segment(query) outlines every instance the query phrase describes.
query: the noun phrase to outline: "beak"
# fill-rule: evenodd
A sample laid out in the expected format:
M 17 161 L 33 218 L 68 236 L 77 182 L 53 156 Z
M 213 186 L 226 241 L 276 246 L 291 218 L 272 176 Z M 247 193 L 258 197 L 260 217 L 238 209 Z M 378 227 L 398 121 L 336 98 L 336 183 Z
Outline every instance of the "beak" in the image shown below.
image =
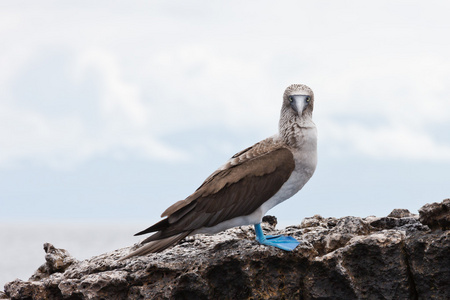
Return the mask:
M 310 96 L 304 95 L 290 95 L 289 98 L 290 104 L 293 110 L 298 114 L 302 114 L 308 105 L 310 101 Z

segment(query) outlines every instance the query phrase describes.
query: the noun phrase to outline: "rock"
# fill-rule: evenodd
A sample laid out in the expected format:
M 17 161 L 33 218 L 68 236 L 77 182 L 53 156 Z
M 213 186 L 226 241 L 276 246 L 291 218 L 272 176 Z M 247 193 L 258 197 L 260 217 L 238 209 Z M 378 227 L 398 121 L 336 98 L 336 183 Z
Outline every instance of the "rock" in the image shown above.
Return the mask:
M 395 218 L 402 218 L 411 217 L 415 217 L 416 215 L 410 213 L 408 209 L 395 209 L 386 217 Z
M 432 229 L 437 229 L 446 230 L 450 229 L 450 197 L 441 203 L 436 203 L 428 204 L 424 205 L 420 210 L 419 208 L 420 222 L 428 226 Z
M 318 215 L 303 220 L 302 224 L 275 231 L 276 217 L 264 218 L 271 223 L 263 223 L 263 230 L 268 234 L 290 234 L 302 242 L 293 252 L 286 252 L 276 248 L 263 246 L 254 241 L 254 232 L 251 226 L 233 228 L 212 236 L 199 235 L 185 239 L 176 246 L 160 253 L 118 261 L 134 247 L 121 249 L 78 262 L 66 251 L 49 244 L 44 245 L 46 263 L 27 281 L 16 280 L 6 284 L 4 294 L 0 293 L 0 298 L 25 299 L 284 299 L 450 299 L 450 233 L 442 220 L 448 220 L 447 199 L 443 203 L 426 205 L 421 210 L 420 218 L 404 210 L 395 210 L 387 217 L 366 217 L 325 218 Z M 427 226 L 420 221 L 426 215 Z M 440 229 L 431 231 L 428 226 Z
M 54 273 L 63 273 L 69 266 L 78 261 L 70 255 L 66 250 L 62 249 L 57 249 L 51 244 L 45 243 L 43 247 L 46 253 L 45 257 L 46 263 L 40 266 L 36 272 L 32 276 L 30 279 L 35 281 L 41 279 L 45 278 L 49 276 Z
M 442 232 L 428 232 L 426 235 L 419 232 L 414 233 L 406 238 L 405 249 L 405 258 L 408 265 L 411 276 L 410 280 L 414 288 L 419 299 L 450 299 L 450 231 Z
M 370 234 L 366 236 L 356 236 L 349 241 L 346 246 L 340 248 L 323 256 L 316 257 L 306 276 L 307 287 L 305 297 L 307 299 L 364 299 L 368 298 L 379 299 L 393 299 L 392 295 L 396 293 L 399 299 L 409 299 L 414 290 L 408 281 L 408 269 L 404 259 L 403 248 L 405 237 L 404 232 L 393 230 L 387 230 Z
M 273 227 L 275 227 L 277 224 L 277 218 L 273 216 L 269 215 L 263 217 L 262 222 L 266 223 Z
M 312 217 L 308 217 L 302 220 L 300 227 L 303 228 L 314 227 L 321 226 L 326 228 L 327 226 L 326 222 L 324 222 L 324 218 L 319 215 L 315 215 Z
M 429 230 L 428 226 L 422 224 L 418 222 L 418 217 L 393 218 L 389 217 L 383 217 L 381 218 L 375 218 L 377 219 L 371 221 L 370 224 L 371 226 L 384 229 L 388 229 L 397 228 L 407 230 L 411 228 L 414 230 Z

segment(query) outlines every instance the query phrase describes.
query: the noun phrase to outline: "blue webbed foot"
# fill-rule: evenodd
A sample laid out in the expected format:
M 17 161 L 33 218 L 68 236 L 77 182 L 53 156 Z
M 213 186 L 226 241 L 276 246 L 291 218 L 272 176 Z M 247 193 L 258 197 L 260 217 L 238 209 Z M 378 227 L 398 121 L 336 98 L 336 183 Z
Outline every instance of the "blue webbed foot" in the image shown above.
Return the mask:
M 286 251 L 291 251 L 295 249 L 300 243 L 294 238 L 290 236 L 277 235 L 275 236 L 267 235 L 269 236 L 264 236 L 262 229 L 260 224 L 254 224 L 255 228 L 256 240 L 260 243 L 269 246 L 273 246 Z

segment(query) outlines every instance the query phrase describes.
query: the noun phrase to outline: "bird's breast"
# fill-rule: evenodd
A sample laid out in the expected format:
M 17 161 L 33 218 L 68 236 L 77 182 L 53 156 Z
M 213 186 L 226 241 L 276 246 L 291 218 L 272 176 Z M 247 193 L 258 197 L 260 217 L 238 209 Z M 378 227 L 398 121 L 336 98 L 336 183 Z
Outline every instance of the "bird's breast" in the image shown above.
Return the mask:
M 307 183 L 314 173 L 317 163 L 317 132 L 315 126 L 304 128 L 299 132 L 300 140 L 299 138 L 300 143 L 291 149 L 293 153 L 295 164 L 294 170 L 289 178 L 275 195 L 260 207 L 263 215 L 269 210 L 280 203 L 288 199 L 297 193 Z

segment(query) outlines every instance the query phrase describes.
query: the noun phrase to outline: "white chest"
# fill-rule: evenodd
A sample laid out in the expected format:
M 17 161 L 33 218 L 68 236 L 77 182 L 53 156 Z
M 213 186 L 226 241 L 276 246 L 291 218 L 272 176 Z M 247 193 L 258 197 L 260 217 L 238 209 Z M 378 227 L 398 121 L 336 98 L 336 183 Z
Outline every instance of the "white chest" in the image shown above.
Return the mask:
M 315 126 L 302 129 L 302 138 L 298 148 L 294 152 L 295 168 L 290 177 L 273 197 L 262 205 L 260 209 L 261 209 L 263 215 L 269 210 L 280 203 L 288 199 L 297 193 L 308 181 L 312 176 L 316 168 L 317 162 L 317 132 Z

